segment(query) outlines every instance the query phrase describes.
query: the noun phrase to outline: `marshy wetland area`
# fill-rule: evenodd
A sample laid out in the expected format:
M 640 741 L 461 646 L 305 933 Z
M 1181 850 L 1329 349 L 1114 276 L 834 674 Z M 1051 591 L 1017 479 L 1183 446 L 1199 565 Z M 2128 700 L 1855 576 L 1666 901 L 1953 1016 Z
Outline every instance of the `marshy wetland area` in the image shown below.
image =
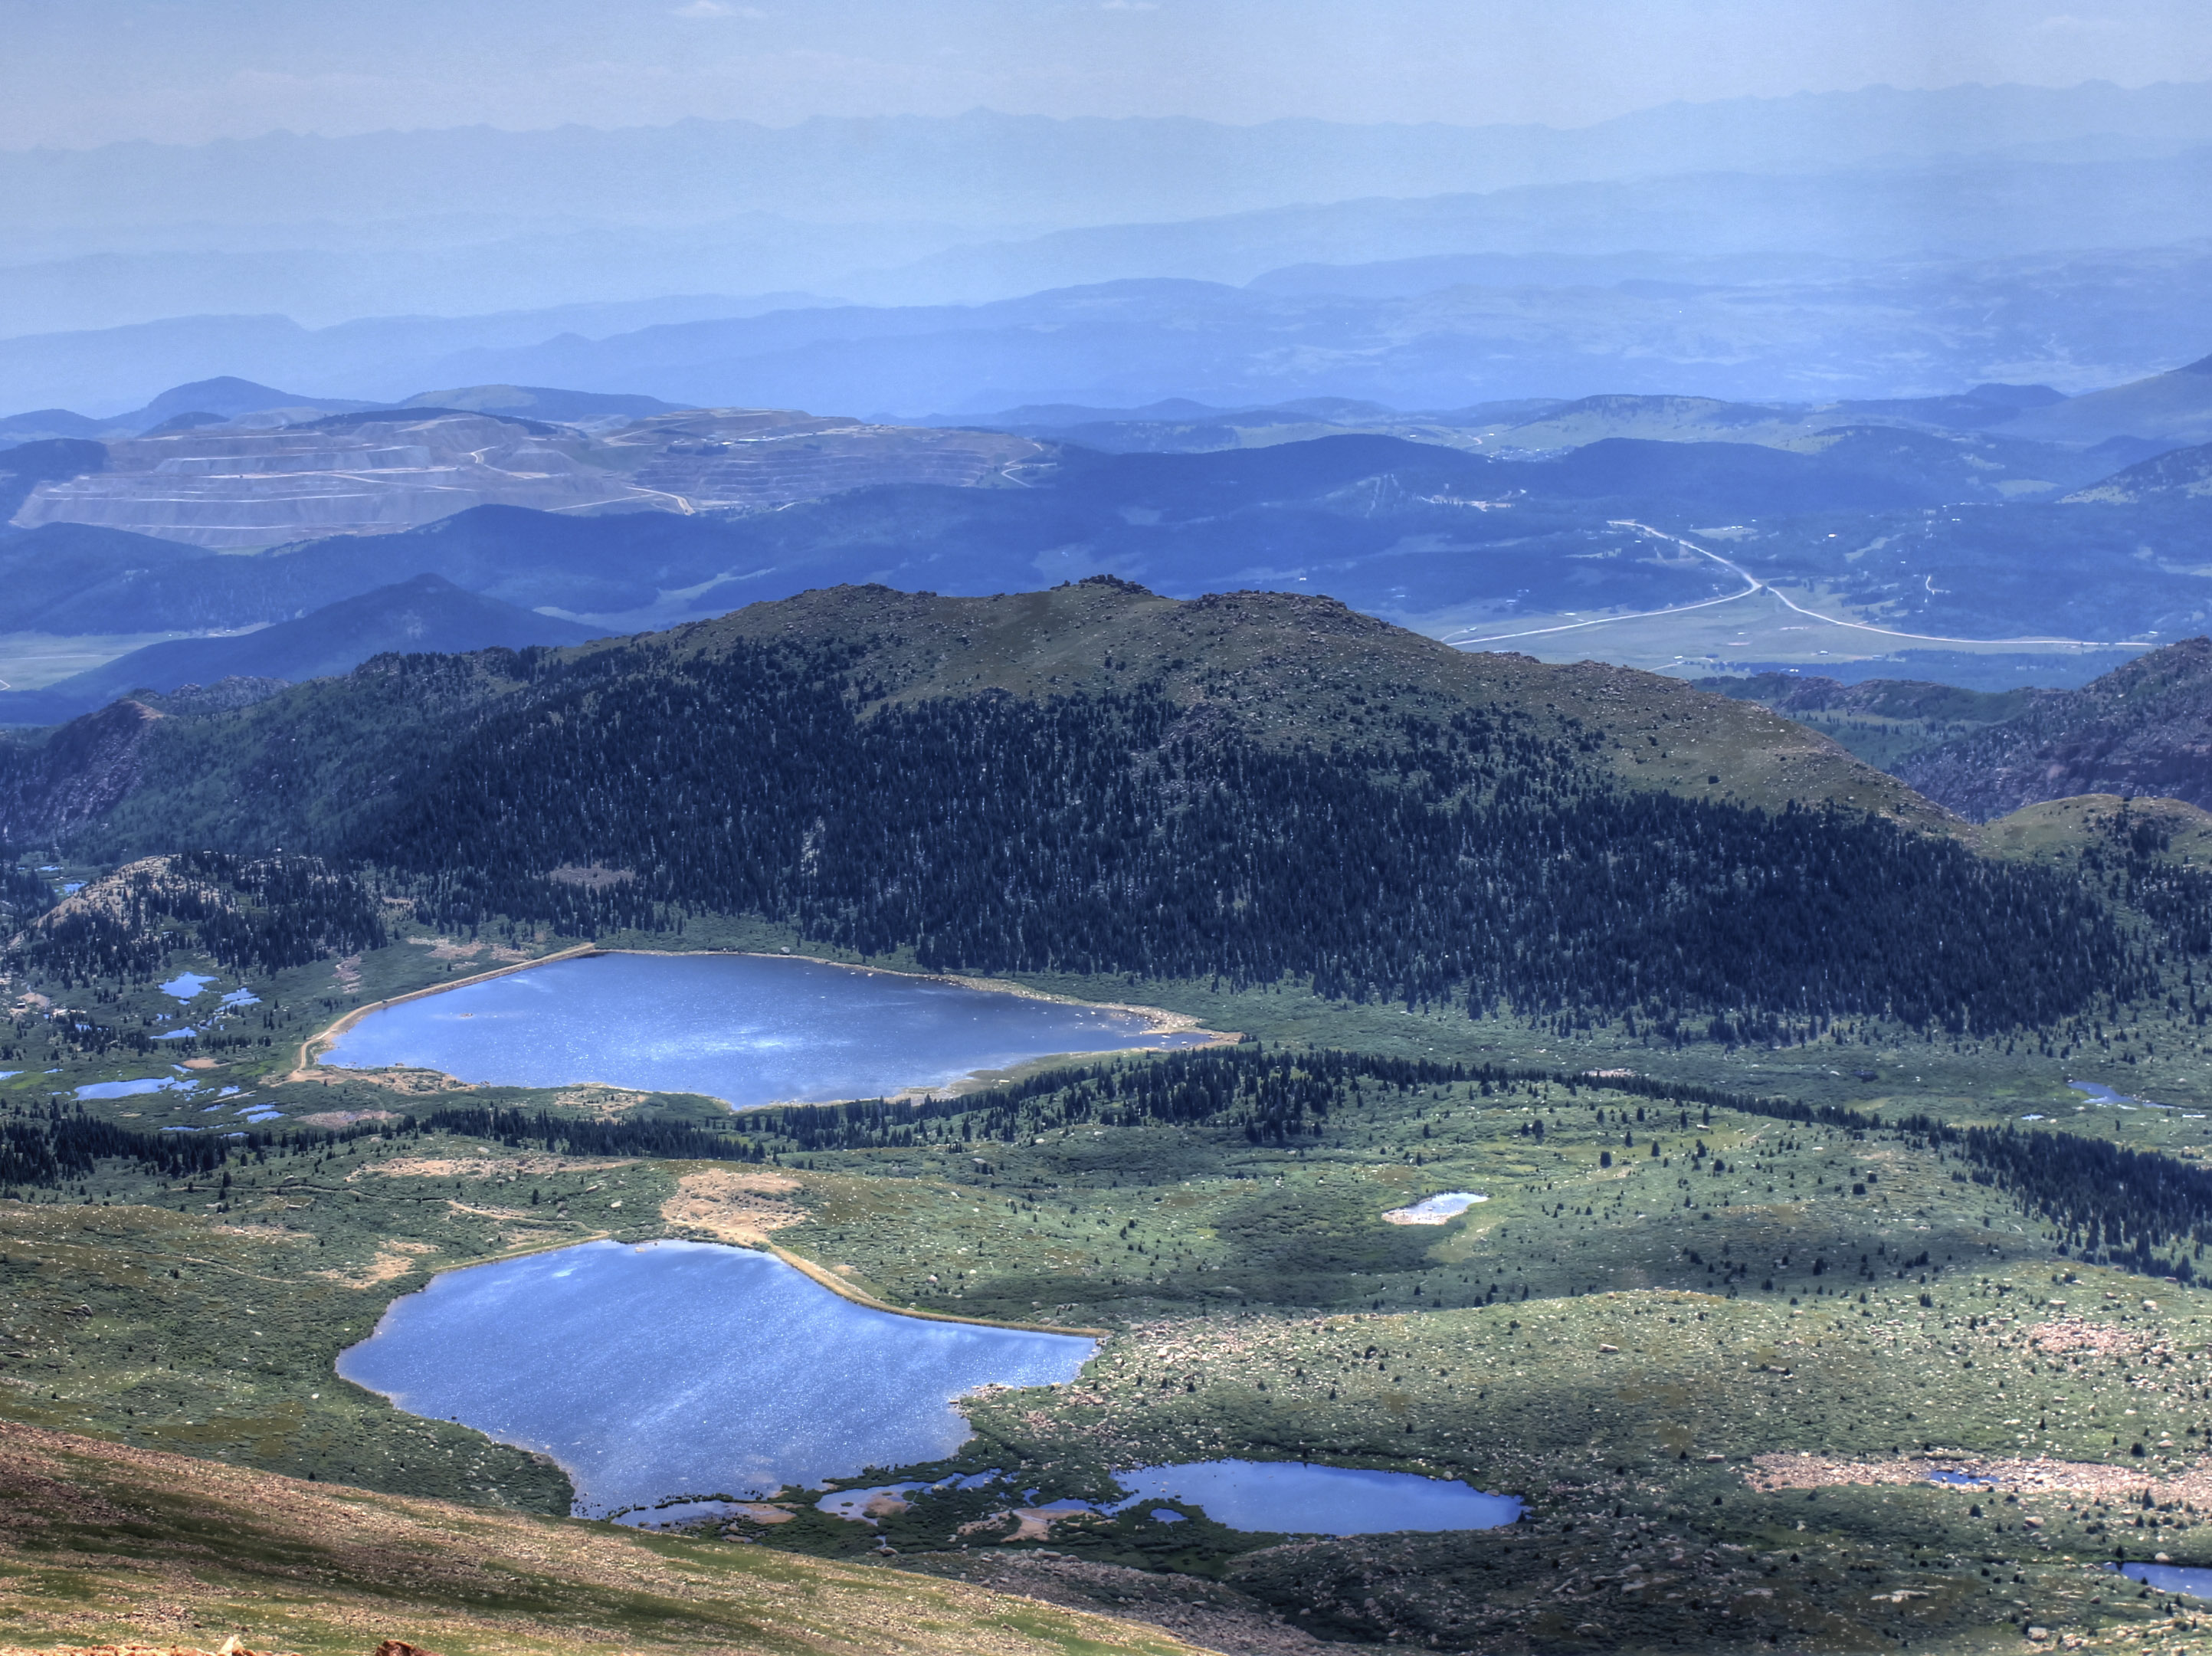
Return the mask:
M 438 1649 L 554 1649 L 559 1618 L 708 1649 L 734 1636 L 681 1583 L 755 1580 L 810 1554 L 856 1595 L 885 1570 L 1016 1592 L 1043 1621 L 1006 1647 L 1085 1650 L 1094 1613 L 1151 1627 L 1158 1647 L 1275 1653 L 1364 1643 L 1474 1650 L 2199 1648 L 2199 1601 L 2113 1573 L 2114 1562 L 2212 1567 L 2212 1294 L 2194 1285 L 2194 1248 L 2112 1202 L 2110 1163 L 2051 1166 L 2005 1149 L 2033 1131 L 2087 1153 L 2148 1152 L 2193 1178 L 2212 1149 L 2205 1068 L 2185 1020 L 2133 1035 L 2136 1064 L 1869 1029 L 1817 1045 L 1661 1049 L 1443 1013 L 1125 979 L 1029 979 L 1032 991 L 1159 1006 L 1243 1040 L 1173 1051 L 1036 1060 L 927 1099 L 732 1111 L 714 1098 L 594 1085 L 524 1088 L 302 1062 L 302 1046 L 356 1008 L 555 951 L 561 940 L 424 937 L 276 974 L 8 986 L 15 1008 L 0 1087 L 12 1148 L 0 1219 L 0 1485 L 23 1522 L 0 1522 L 0 1614 L 27 1643 L 116 1635 L 155 1598 L 179 1641 L 231 1630 L 254 1648 L 350 1648 L 352 1604 L 412 1605 L 404 1570 L 377 1574 L 318 1529 L 191 1557 L 190 1525 L 143 1540 L 144 1503 L 201 1498 L 161 1470 L 195 1456 L 272 1513 L 343 1485 L 352 1512 L 522 1549 L 484 1557 L 479 1598 L 422 1598 L 416 1628 Z M 682 1488 L 624 1515 L 625 1587 L 560 1571 L 579 1489 L 555 1458 L 402 1408 L 339 1377 L 336 1365 L 440 1272 L 568 1246 L 665 1239 L 774 1251 L 862 1304 L 1087 1335 L 1097 1351 L 1061 1385 L 986 1385 L 959 1401 L 972 1434 L 924 1462 L 854 1464 L 795 1487 Z M 1224 1460 L 1414 1474 L 1521 1503 L 1495 1527 L 1329 1535 L 1231 1526 L 1199 1497 L 1146 1496 L 1116 1473 Z M 89 1159 L 34 1178 L 22 1131 L 59 1113 Z M 830 1416 L 845 1403 L 835 1366 L 792 1367 Z M 641 1373 L 665 1356 L 632 1330 Z M 718 939 L 774 953 L 790 937 Z

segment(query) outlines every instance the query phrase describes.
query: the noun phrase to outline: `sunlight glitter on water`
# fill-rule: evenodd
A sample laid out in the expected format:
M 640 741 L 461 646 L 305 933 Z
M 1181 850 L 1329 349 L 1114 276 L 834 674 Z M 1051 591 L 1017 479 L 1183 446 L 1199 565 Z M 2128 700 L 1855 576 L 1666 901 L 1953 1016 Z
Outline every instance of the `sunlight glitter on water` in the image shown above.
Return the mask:
M 373 1068 L 401 1064 L 439 1070 L 465 1081 L 546 1087 L 588 1083 L 704 1095 L 743 1108 L 775 1103 L 886 1096 L 908 1088 L 948 1087 L 967 1076 L 1063 1053 L 1152 1050 L 1206 1044 L 1206 1034 L 1162 1029 L 1133 1011 L 1063 1003 L 933 979 L 801 960 L 729 954 L 661 955 L 617 953 L 557 961 L 376 1009 L 344 1032 L 322 1059 L 334 1067 Z
M 595 1516 L 683 1497 L 743 1499 L 951 1453 L 970 1433 L 951 1400 L 987 1384 L 1020 1386 L 1067 1382 L 1097 1349 L 1091 1338 L 927 1320 L 872 1310 L 839 1297 L 770 1254 L 673 1240 L 632 1245 L 600 1241 L 446 1273 L 391 1306 L 373 1336 L 340 1355 L 337 1372 L 416 1415 L 461 1421 L 502 1441 L 547 1452 L 570 1474 L 580 1513 Z

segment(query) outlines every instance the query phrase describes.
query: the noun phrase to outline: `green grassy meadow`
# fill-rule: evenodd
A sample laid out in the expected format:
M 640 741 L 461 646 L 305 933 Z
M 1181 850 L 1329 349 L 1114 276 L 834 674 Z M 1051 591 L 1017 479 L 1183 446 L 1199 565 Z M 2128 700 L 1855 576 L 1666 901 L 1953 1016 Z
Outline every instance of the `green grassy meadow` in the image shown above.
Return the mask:
M 1598 1069 L 1969 1125 L 2017 1121 L 2202 1159 L 2212 1068 L 2187 1016 L 2154 1005 L 2111 1020 L 2069 1055 L 1867 1029 L 1807 1047 L 1684 1047 L 1277 991 L 1039 977 L 1043 990 L 1164 1005 L 1265 1042 L 1564 1070 L 1565 1082 L 1365 1086 L 1295 1148 L 1209 1126 L 1075 1127 L 1020 1142 L 776 1154 L 771 1240 L 894 1306 L 1106 1331 L 1100 1354 L 1074 1385 L 978 1396 L 970 1443 L 939 1466 L 873 1469 L 877 1482 L 998 1469 L 1043 1501 L 1106 1496 L 1115 1468 L 1186 1458 L 1304 1459 L 1460 1478 L 1527 1502 L 1522 1522 L 1492 1531 L 1301 1539 L 1133 1513 L 1024 1525 L 993 1489 L 928 1496 L 864 1524 L 793 1506 L 788 1521 L 731 1520 L 681 1543 L 994 1582 L 1168 1627 L 1203 1610 L 1212 1647 L 1261 1651 L 1304 1639 L 1486 1650 L 2021 1648 L 2029 1625 L 2064 1637 L 2188 1640 L 2191 1612 L 2100 1568 L 2114 1551 L 2212 1566 L 2191 1476 L 2212 1458 L 2212 1294 L 2061 1257 L 2051 1235 L 1959 1157 L 1888 1129 L 1857 1132 L 1611 1091 Z M 363 1125 L 378 1136 L 250 1154 L 217 1180 L 162 1181 L 125 1166 L 0 1202 L 0 1421 L 327 1483 L 528 1514 L 566 1512 L 569 1486 L 557 1467 L 459 1425 L 410 1417 L 335 1378 L 335 1355 L 437 1269 L 592 1237 L 723 1236 L 684 1203 L 683 1179 L 730 1165 L 593 1160 L 398 1131 L 402 1113 L 460 1101 L 620 1118 L 718 1117 L 713 1100 L 587 1089 L 454 1088 L 424 1072 L 352 1076 L 299 1067 L 301 1044 L 349 1008 L 557 947 L 535 937 L 416 941 L 252 983 L 260 1002 L 211 1022 L 208 989 L 192 1040 L 88 1051 L 21 1002 L 0 1104 L 28 1111 L 91 1081 L 187 1073 L 198 1090 L 97 1100 L 86 1107 L 132 1127 L 227 1125 L 252 1099 L 297 1123 Z M 2104 1468 L 2101 1492 L 1848 1481 L 1919 1456 Z M 149 985 L 35 989 L 110 1031 L 175 1027 L 179 1004 Z M 1443 1226 L 1386 1224 L 1383 1212 L 1450 1190 L 1486 1198 Z M 1783 1488 L 1761 1458 L 1796 1454 L 1829 1464 L 1844 1481 Z M 2095 1080 L 2176 1108 L 2087 1105 L 2068 1079 Z M 689 941 L 781 947 L 766 928 Z

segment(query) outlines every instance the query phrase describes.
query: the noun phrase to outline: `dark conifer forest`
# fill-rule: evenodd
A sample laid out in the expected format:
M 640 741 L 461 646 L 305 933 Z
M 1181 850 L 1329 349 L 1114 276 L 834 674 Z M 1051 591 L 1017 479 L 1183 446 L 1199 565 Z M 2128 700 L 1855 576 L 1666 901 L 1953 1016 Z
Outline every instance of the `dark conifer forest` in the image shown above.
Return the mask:
M 414 882 L 422 919 L 446 927 L 520 917 L 587 937 L 613 928 L 672 930 L 696 911 L 767 915 L 823 942 L 874 956 L 905 949 L 930 968 L 1138 974 L 1250 985 L 1297 977 L 1328 996 L 1626 1019 L 1674 1039 L 1814 1033 L 1827 1019 L 1875 1015 L 1960 1032 L 2046 1022 L 2138 982 L 2148 969 L 2096 900 L 2061 874 L 1983 860 L 1957 844 L 1834 809 L 1765 811 L 1617 788 L 1597 778 L 1569 739 L 1541 739 L 1504 708 L 1401 721 L 1389 744 L 1272 748 L 1236 735 L 1186 734 L 1183 709 L 1156 691 L 1030 701 L 1001 694 L 890 703 L 834 649 L 751 646 L 644 673 L 623 650 L 549 668 L 396 786 L 390 807 L 326 849 L 387 867 Z M 615 877 L 563 880 L 554 871 L 596 868 Z
M 23 960 L 62 987 L 113 978 L 143 983 L 165 969 L 173 951 L 196 950 L 230 970 L 271 973 L 330 955 L 380 947 L 387 938 L 378 901 L 361 879 L 312 857 L 276 855 L 257 858 L 193 849 L 125 868 L 105 882 L 92 899 L 61 904 L 26 936 L 17 950 Z
M 1835 1019 L 1883 1018 L 1960 1035 L 2047 1025 L 2150 984 L 2164 953 L 2206 946 L 2201 906 L 2180 893 L 2133 935 L 2072 872 L 1983 858 L 1956 841 L 1834 805 L 1775 810 L 1621 785 L 1598 761 L 1603 734 L 1501 703 L 1382 714 L 1353 739 L 1264 743 L 1241 725 L 1201 717 L 1152 682 L 1089 694 L 892 697 L 854 642 L 796 637 L 680 657 L 662 648 L 381 659 L 356 674 L 200 725 L 149 753 L 137 820 L 158 812 L 192 846 L 225 850 L 258 919 L 200 914 L 188 895 L 141 897 L 225 961 L 282 964 L 302 948 L 360 948 L 377 930 L 374 903 L 336 869 L 360 868 L 440 928 L 543 924 L 570 936 L 678 933 L 700 915 L 763 916 L 830 947 L 947 970 L 1138 975 L 1242 988 L 1298 979 L 1324 996 L 1541 1018 L 1568 1030 L 1605 1020 L 1662 1043 L 1817 1038 Z M 47 928 L 55 957 L 88 970 L 143 971 L 121 925 L 88 917 Z

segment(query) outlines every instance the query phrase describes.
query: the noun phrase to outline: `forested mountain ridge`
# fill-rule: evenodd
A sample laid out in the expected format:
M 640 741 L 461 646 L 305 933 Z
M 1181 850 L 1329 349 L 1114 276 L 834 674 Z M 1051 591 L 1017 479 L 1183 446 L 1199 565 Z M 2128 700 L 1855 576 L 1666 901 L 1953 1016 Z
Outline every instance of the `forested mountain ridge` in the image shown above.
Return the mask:
M 635 641 L 640 647 L 714 658 L 735 642 L 825 636 L 867 639 L 866 664 L 890 703 L 1001 690 L 1023 697 L 1099 693 L 1152 683 L 1201 726 L 1224 725 L 1268 746 L 1401 742 L 1401 715 L 1431 717 L 1466 708 L 1505 706 L 1546 738 L 1575 737 L 1587 759 L 1624 784 L 1778 809 L 1789 803 L 1845 805 L 1940 831 L 1948 815 L 1822 736 L 1762 708 L 1701 692 L 1674 679 L 1592 661 L 1555 667 L 1518 654 L 1463 652 L 1319 596 L 1250 591 L 1177 601 L 1111 578 L 1096 578 L 1046 591 L 966 600 L 868 586 L 823 588 Z
M 76 853 L 113 861 L 179 849 L 313 855 L 368 870 L 426 924 L 478 928 L 522 920 L 585 938 L 617 929 L 680 935 L 696 917 L 761 916 L 838 951 L 941 969 L 1127 974 L 1240 985 L 1300 980 L 1327 997 L 1449 1003 L 1581 1026 L 1599 1018 L 1668 1040 L 1808 1038 L 1836 1020 L 1885 1019 L 1960 1030 L 2045 1025 L 2148 985 L 2171 940 L 2129 933 L 2072 874 L 1979 858 L 1931 810 L 1829 742 L 1761 710 L 1630 671 L 1462 654 L 1319 599 L 1252 593 L 1177 603 L 1108 578 L 1047 592 L 959 600 L 858 588 L 817 594 L 673 632 L 556 650 L 389 657 L 234 711 L 146 721 L 129 790 L 74 835 Z M 61 782 L 34 748 L 12 753 L 19 814 Z

